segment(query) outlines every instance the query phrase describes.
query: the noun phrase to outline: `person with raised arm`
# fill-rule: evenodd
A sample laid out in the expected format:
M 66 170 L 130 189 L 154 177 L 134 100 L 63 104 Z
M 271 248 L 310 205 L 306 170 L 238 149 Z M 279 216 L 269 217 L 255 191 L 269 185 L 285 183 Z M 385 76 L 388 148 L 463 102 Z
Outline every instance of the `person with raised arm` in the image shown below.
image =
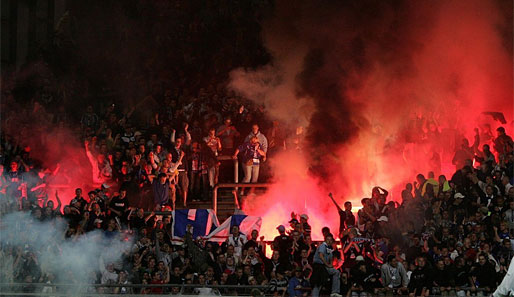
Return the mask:
M 93 182 L 96 184 L 102 184 L 107 182 L 111 180 L 112 174 L 112 169 L 110 165 L 108 159 L 107 161 L 104 154 L 98 154 L 95 159 L 89 147 L 89 141 L 86 140 L 84 143 L 86 154 L 90 163 L 92 168 L 93 178 Z
M 345 230 L 347 229 L 355 226 L 356 220 L 354 215 L 352 212 L 352 204 L 349 200 L 344 203 L 344 209 L 341 208 L 338 204 L 333 197 L 332 193 L 329 193 L 329 196 L 336 207 L 337 208 L 340 219 L 339 228 L 339 238 L 341 238 L 344 231 Z

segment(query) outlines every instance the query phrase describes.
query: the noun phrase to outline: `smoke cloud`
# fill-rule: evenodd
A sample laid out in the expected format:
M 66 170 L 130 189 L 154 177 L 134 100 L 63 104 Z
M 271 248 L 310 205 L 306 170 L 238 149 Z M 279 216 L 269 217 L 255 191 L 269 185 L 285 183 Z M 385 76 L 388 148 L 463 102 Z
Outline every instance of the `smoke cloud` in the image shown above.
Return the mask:
M 48 195 L 48 199 L 57 202 L 54 194 L 57 190 L 63 205 L 68 204 L 74 196 L 76 188 L 82 188 L 84 194 L 93 189 L 91 166 L 86 156 L 84 147 L 78 138 L 77 133 L 61 123 L 52 123 L 50 114 L 46 113 L 39 104 L 35 103 L 33 109 L 27 110 L 12 104 L 10 110 L 15 112 L 10 114 L 3 113 L 5 121 L 1 127 L 6 136 L 7 142 L 11 145 L 18 145 L 23 150 L 16 156 L 12 156 L 13 159 L 20 158 L 27 153 L 35 170 L 24 175 L 24 180 L 28 185 L 35 184 L 39 179 L 36 175 L 40 168 L 45 174 L 44 178 L 46 186 L 44 189 Z M 6 171 L 10 170 L 7 163 Z
M 106 264 L 113 263 L 120 264 L 123 253 L 129 251 L 132 245 L 132 239 L 121 234 L 108 238 L 100 231 L 93 231 L 81 236 L 65 239 L 65 233 L 68 224 L 63 220 L 44 222 L 36 220 L 27 213 L 18 212 L 6 215 L 2 219 L 2 227 L 0 239 L 1 244 L 20 251 L 24 259 L 28 259 L 32 253 L 36 255 L 42 273 L 53 274 L 55 278 L 55 283 L 76 283 L 85 284 L 96 279 L 92 274 L 100 270 L 100 259 Z
M 280 207 L 277 201 L 287 206 L 298 206 L 298 200 L 316 201 L 315 213 L 332 207 L 325 194 L 333 190 L 338 201 L 350 200 L 360 207 L 360 198 L 371 195 L 371 188 L 376 185 L 392 190 L 389 198 L 398 201 L 400 188 L 418 173 L 451 174 L 456 168 L 450 163 L 454 151 L 466 136 L 472 143 L 473 129 L 478 127 L 483 143 L 490 141 L 490 132 L 501 124 L 482 112 L 502 112 L 507 120 L 506 130 L 512 133 L 513 106 L 512 89 L 512 4 L 507 1 L 420 1 L 331 1 L 320 4 L 315 1 L 278 1 L 274 16 L 264 25 L 264 40 L 273 58 L 271 64 L 253 71 L 233 70 L 231 87 L 265 105 L 273 115 L 289 124 L 300 123 L 299 117 L 307 116 L 309 120 L 306 136 L 308 145 L 303 157 L 292 160 L 279 158 L 275 185 L 259 201 L 259 207 L 247 206 L 252 213 Z M 335 226 L 337 211 L 324 213 L 323 224 Z M 289 219 L 281 214 L 268 218 L 285 223 Z M 288 174 L 290 168 L 299 169 L 296 174 Z M 314 226 L 314 234 L 319 234 L 319 226 Z M 309 171 L 309 182 L 302 177 Z M 312 212 L 308 205 L 303 205 L 305 211 Z M 299 193 L 287 199 L 290 192 Z

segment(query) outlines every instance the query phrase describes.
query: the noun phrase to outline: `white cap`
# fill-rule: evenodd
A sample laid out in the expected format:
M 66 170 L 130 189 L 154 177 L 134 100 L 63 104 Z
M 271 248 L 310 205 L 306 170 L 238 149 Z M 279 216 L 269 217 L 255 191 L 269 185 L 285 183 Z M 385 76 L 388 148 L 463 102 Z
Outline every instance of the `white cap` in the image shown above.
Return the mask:
M 461 198 L 461 199 L 465 197 L 464 195 L 460 193 L 456 193 L 454 196 L 455 199 L 460 198 Z

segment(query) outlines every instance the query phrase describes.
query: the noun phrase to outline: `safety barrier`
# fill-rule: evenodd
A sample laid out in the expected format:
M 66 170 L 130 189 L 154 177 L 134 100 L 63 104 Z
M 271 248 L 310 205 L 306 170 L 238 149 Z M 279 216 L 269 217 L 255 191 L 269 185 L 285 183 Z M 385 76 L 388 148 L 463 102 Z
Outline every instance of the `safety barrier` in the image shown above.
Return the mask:
M 137 289 L 146 288 L 167 288 L 180 287 L 180 292 L 176 295 L 185 296 L 224 296 L 219 292 L 225 290 L 231 291 L 237 290 L 237 296 L 248 296 L 253 289 L 257 289 L 265 296 L 272 296 L 275 287 L 271 285 L 264 286 L 260 285 L 255 286 L 245 285 L 209 285 L 187 284 L 58 284 L 36 283 L 0 283 L 0 296 L 53 296 L 57 297 L 66 296 L 92 296 L 90 297 L 121 295 L 119 294 L 94 292 L 98 288 L 133 288 Z M 383 292 L 376 294 L 367 294 L 367 296 L 389 296 Z M 444 296 L 457 296 L 455 293 L 455 287 L 452 292 Z M 161 296 L 165 294 L 151 294 L 144 294 L 144 296 Z M 286 291 L 287 287 L 277 287 L 278 291 Z M 128 297 L 141 295 L 142 294 L 122 294 Z M 484 288 L 478 288 L 473 292 L 484 292 Z M 470 287 L 458 289 L 465 291 L 471 291 Z M 46 287 L 48 292 L 34 292 L 43 290 Z M 29 287 L 33 292 L 26 292 Z M 355 291 L 356 295 L 363 292 Z M 205 289 L 212 289 L 209 293 Z M 431 296 L 442 296 L 440 295 L 428 295 Z M 200 290 L 194 291 L 196 289 L 204 289 Z
M 136 289 L 149 288 L 165 288 L 170 289 L 176 287 L 180 287 L 180 292 L 176 295 L 185 296 L 222 296 L 221 291 L 237 291 L 239 296 L 248 296 L 253 289 L 257 289 L 263 294 L 271 297 L 274 286 L 269 285 L 265 286 L 260 285 L 256 286 L 246 285 L 210 285 L 188 284 L 58 284 L 36 283 L 0 283 L 0 296 L 79 296 L 112 296 L 121 294 L 94 292 L 98 288 L 132 288 Z M 165 294 L 145 294 L 143 296 L 161 296 Z M 122 294 L 125 296 L 141 296 L 141 294 Z M 286 290 L 286 287 L 279 287 L 278 290 Z M 34 292 L 37 291 L 42 291 L 45 287 L 47 292 Z M 211 289 L 213 290 L 207 291 L 204 289 Z M 32 292 L 28 292 L 29 288 Z M 168 292 L 166 295 L 171 295 Z
M 213 189 L 213 209 L 215 214 L 217 214 L 218 194 L 218 189 L 223 188 L 233 188 L 237 190 L 239 188 L 266 188 L 272 185 L 269 183 L 221 183 L 216 185 Z M 237 195 L 235 195 L 234 198 L 234 203 L 239 209 L 239 202 L 237 199 Z

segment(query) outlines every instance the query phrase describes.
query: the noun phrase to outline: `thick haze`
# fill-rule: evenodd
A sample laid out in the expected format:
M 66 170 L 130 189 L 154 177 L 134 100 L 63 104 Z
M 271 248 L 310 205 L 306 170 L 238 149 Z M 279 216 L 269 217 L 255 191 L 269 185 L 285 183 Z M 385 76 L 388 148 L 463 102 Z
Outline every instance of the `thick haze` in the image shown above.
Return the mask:
M 372 186 L 379 185 L 391 190 L 392 199 L 399 201 L 399 187 L 414 179 L 416 173 L 432 171 L 449 175 L 456 169 L 450 163 L 455 148 L 466 136 L 472 143 L 473 129 L 479 126 L 481 135 L 486 135 L 487 123 L 494 133 L 500 123 L 480 113 L 494 111 L 503 112 L 507 120 L 506 129 L 511 132 L 513 112 L 512 41 L 512 2 L 506 1 L 326 1 L 321 8 L 319 1 L 278 1 L 275 14 L 264 27 L 264 39 L 273 59 L 271 64 L 254 71 L 233 70 L 231 87 L 271 107 L 270 114 L 290 125 L 300 125 L 307 114 L 309 119 L 304 156 L 283 158 L 275 171 L 278 182 L 258 205 L 247 202 L 246 211 L 258 214 L 264 212 L 263 231 L 274 235 L 277 222 L 286 223 L 288 216 L 283 214 L 275 201 L 282 201 L 286 205 L 327 219 L 312 224 L 316 235 L 324 224 L 337 226 L 337 213 L 325 195 L 330 191 L 335 192 L 337 201 L 351 200 L 359 207 L 361 197 L 370 196 Z M 434 161 L 441 158 L 440 166 Z
M 80 283 L 84 284 L 91 283 L 96 278 L 91 278 L 91 274 L 100 270 L 100 259 L 105 264 L 114 263 L 117 267 L 121 262 L 123 253 L 129 251 L 132 246 L 132 239 L 121 234 L 108 238 L 100 231 L 94 231 L 81 236 L 65 239 L 65 232 L 68 224 L 63 220 L 59 220 L 44 222 L 37 221 L 28 213 L 17 212 L 9 214 L 2 218 L 2 229 L 0 239 L 0 243 L 18 249 L 23 252 L 24 257 L 34 252 L 43 273 L 52 273 L 56 279 L 55 283 Z

